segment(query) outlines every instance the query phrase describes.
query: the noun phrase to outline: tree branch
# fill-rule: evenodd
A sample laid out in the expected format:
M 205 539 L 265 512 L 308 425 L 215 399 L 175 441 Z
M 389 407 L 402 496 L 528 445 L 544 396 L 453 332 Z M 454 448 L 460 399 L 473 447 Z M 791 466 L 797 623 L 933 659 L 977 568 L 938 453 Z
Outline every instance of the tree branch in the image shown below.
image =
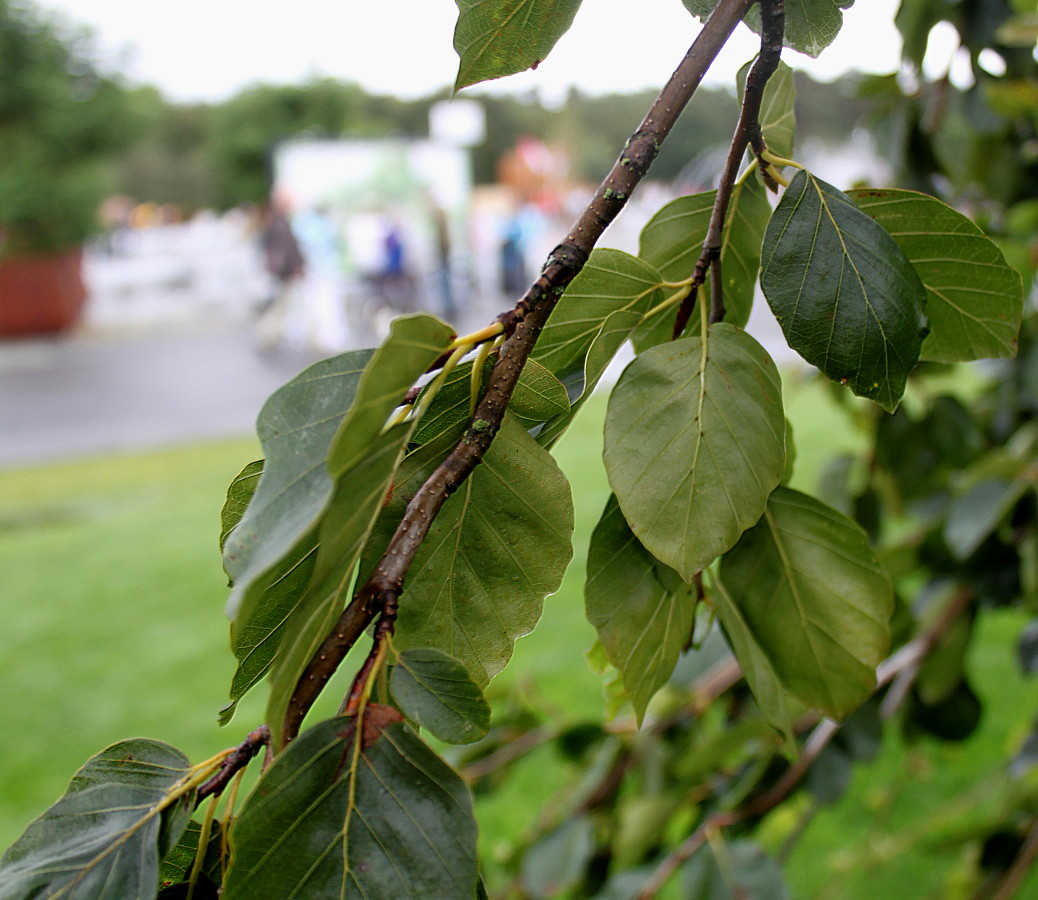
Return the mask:
M 262 725 L 248 735 L 242 743 L 222 761 L 219 771 L 199 787 L 196 796 L 196 805 L 200 805 L 203 800 L 210 796 L 221 794 L 236 773 L 248 765 L 251 761 L 270 740 L 270 731 L 266 725 Z
M 694 268 L 692 290 L 679 309 L 673 332 L 675 339 L 684 331 L 695 305 L 698 289 L 705 281 L 708 271 L 712 272 L 710 323 L 721 322 L 725 313 L 721 264 L 723 229 L 733 189 L 746 148 L 752 143 L 758 154 L 763 147 L 759 118 L 765 86 L 779 66 L 784 34 L 784 0 L 760 0 L 759 6 L 762 20 L 760 51 L 747 76 L 739 117 L 720 179 L 702 252 Z
M 679 867 L 696 853 L 706 840 L 709 831 L 731 826 L 771 811 L 789 796 L 814 762 L 839 731 L 842 724 L 824 718 L 813 730 L 804 745 L 803 751 L 772 787 L 762 794 L 752 797 L 740 808 L 714 812 L 705 818 L 689 836 L 661 861 L 637 896 L 635 900 L 653 900 Z M 902 647 L 877 667 L 876 692 L 906 672 L 917 672 L 921 659 L 932 650 L 973 601 L 969 591 L 961 591 L 951 601 L 935 622 L 920 636 Z M 896 710 L 883 708 L 884 718 L 889 717 Z
M 306 668 L 290 700 L 282 731 L 283 743 L 293 740 L 313 702 L 363 630 L 380 611 L 399 598 L 408 569 L 440 507 L 483 459 L 503 419 L 507 405 L 524 365 L 548 317 L 569 283 L 580 271 L 605 228 L 615 219 L 656 157 L 662 143 L 719 52 L 755 0 L 720 0 L 689 50 L 564 241 L 549 256 L 539 277 L 513 309 L 499 317 L 509 337 L 502 348 L 474 417 L 482 423 L 480 429 L 469 427 L 462 439 L 414 496 L 376 569 L 349 604 L 329 636 Z

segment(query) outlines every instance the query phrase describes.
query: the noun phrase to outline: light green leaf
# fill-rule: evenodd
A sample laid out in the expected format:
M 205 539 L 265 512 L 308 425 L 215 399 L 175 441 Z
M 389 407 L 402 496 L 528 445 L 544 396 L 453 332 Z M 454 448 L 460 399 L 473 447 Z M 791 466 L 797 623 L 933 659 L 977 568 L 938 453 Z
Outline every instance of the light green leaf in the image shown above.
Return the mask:
M 246 465 L 232 481 L 228 488 L 224 504 L 221 511 L 221 531 L 218 545 L 223 551 L 228 536 L 241 520 L 255 492 L 264 464 L 264 460 L 257 460 Z
M 763 137 L 770 151 L 777 156 L 788 158 L 793 156 L 795 131 L 795 109 L 796 91 L 792 68 L 785 63 L 780 61 L 778 68 L 769 79 L 765 87 L 759 117 Z M 737 83 L 740 96 L 744 90 L 746 78 L 752 63 L 747 63 L 737 73 Z
M 609 500 L 592 536 L 588 552 L 585 597 L 587 618 L 598 633 L 599 640 L 609 660 L 622 674 L 625 689 L 640 724 L 650 699 L 671 675 L 683 648 L 690 638 L 695 606 L 695 591 L 673 571 L 654 558 L 640 543 L 631 531 L 613 495 Z
M 785 0 L 785 45 L 815 58 L 838 36 L 843 24 L 843 11 L 853 5 L 854 0 Z M 685 6 L 693 15 L 705 19 L 717 4 L 717 0 L 682 0 Z M 752 30 L 759 34 L 761 27 L 759 10 L 754 6 L 743 20 Z
M 368 706 L 365 713 L 358 746 L 356 718 L 333 718 L 308 729 L 277 757 L 258 784 L 231 828 L 232 862 L 225 881 L 222 900 L 287 900 L 302 897 L 334 897 L 343 900 L 397 900 L 414 897 L 434 897 L 438 900 L 472 900 L 477 890 L 476 828 L 469 791 L 458 777 L 401 722 L 399 713 L 386 707 Z
M 407 651 L 399 656 L 393 669 L 391 684 L 393 696 L 410 720 L 427 729 L 440 740 L 456 744 L 470 743 L 485 736 L 490 725 L 490 708 L 478 686 L 470 679 L 464 666 L 455 659 L 436 650 L 423 648 Z
M 42 897 L 60 897 L 64 900 L 151 900 L 158 890 L 160 860 L 174 847 L 190 821 L 194 792 L 188 791 L 178 797 L 174 790 L 191 765 L 185 756 L 167 744 L 141 739 L 117 742 L 89 760 L 73 778 L 65 795 L 32 823 L 0 860 L 0 899 L 5 900 L 31 900 Z
M 676 282 L 689 278 L 702 251 L 717 191 L 701 193 L 679 197 L 663 206 L 642 229 L 639 240 L 639 258 L 653 266 L 667 282 Z
M 966 361 L 990 357 L 1010 357 L 1016 354 L 1017 338 L 1023 312 L 1023 289 L 1020 274 L 1007 264 L 999 248 L 969 219 L 933 197 L 909 191 L 863 189 L 848 192 L 849 198 L 891 235 L 916 269 L 927 291 L 926 311 L 931 331 L 922 344 L 921 359 L 942 362 Z
M 472 362 L 459 365 L 445 381 L 416 428 L 411 442 L 415 444 L 426 444 L 449 432 L 459 440 L 471 416 L 471 382 Z M 532 359 L 525 364 L 509 404 L 509 409 L 519 422 L 529 429 L 553 417 L 566 414 L 570 408 L 566 389 L 552 373 Z M 482 384 L 486 384 L 492 369 L 492 360 L 486 363 Z
M 394 643 L 400 649 L 433 647 L 461 661 L 475 682 L 481 687 L 506 666 L 516 639 L 532 631 L 540 617 L 545 597 L 557 590 L 572 553 L 573 512 L 569 484 L 553 459 L 522 427 L 507 418 L 482 462 L 441 508 L 413 562 L 401 596 Z M 373 568 L 401 518 L 405 506 L 452 445 L 440 440 L 414 451 L 401 466 L 392 497 L 364 554 L 361 569 L 365 574 Z
M 750 317 L 760 262 L 760 245 L 771 211 L 763 186 L 755 175 L 737 184 L 733 190 L 722 234 L 721 265 L 724 284 L 725 322 L 743 327 Z M 691 277 L 702 252 L 717 191 L 710 192 L 680 197 L 662 207 L 643 228 L 640 236 L 639 257 L 654 266 L 665 280 L 674 283 Z M 642 323 L 634 334 L 633 342 L 639 352 L 671 339 L 677 307 L 671 306 Z M 700 288 L 697 301 L 710 302 L 710 277 Z M 686 334 L 692 335 L 699 332 L 699 317 L 694 315 Z
M 772 494 L 762 520 L 722 559 L 719 576 L 727 601 L 717 605 L 718 616 L 730 635 L 739 630 L 754 644 L 750 665 L 733 637 L 733 647 L 756 694 L 750 672 L 762 665 L 771 670 L 782 686 L 809 706 L 837 719 L 845 717 L 870 696 L 875 684 L 875 670 L 888 651 L 893 600 L 890 583 L 863 531 L 851 520 L 814 499 L 784 487 Z M 766 700 L 757 695 L 765 715 L 771 720 Z
M 801 170 L 785 193 L 768 225 L 762 249 L 761 287 L 791 347 L 833 381 L 847 384 L 855 394 L 874 400 L 890 412 L 897 408 L 909 373 L 917 361 L 927 325 L 923 311 L 927 293 L 917 273 L 894 239 L 841 191 Z
M 536 437 L 539 444 L 550 449 L 569 426 L 583 405 L 591 396 L 618 351 L 642 320 L 641 313 L 621 309 L 609 315 L 602 323 L 601 327 L 588 350 L 585 358 L 581 391 L 566 414 L 552 419 Z M 577 383 L 574 377 L 570 385 Z
M 550 317 L 532 353 L 532 358 L 549 370 L 567 387 L 572 402 L 582 395 L 585 387 L 584 368 L 589 350 L 602 331 L 606 320 L 617 313 L 637 314 L 639 318 L 664 298 L 658 284 L 664 279 L 653 266 L 618 250 L 602 249 L 593 251 L 587 263 L 566 290 Z M 629 315 L 623 322 L 634 321 Z M 614 319 L 613 326 L 622 320 Z
M 545 59 L 561 36 L 569 29 L 580 6 L 580 0 L 456 0 L 459 10 L 459 17 L 454 34 L 454 46 L 461 60 L 454 90 L 477 83 L 517 73 L 535 67 Z
M 735 544 L 741 534 L 758 520 L 783 473 L 785 423 L 782 408 L 780 379 L 773 360 L 749 335 L 724 323 L 709 327 L 706 342 L 701 337 L 685 338 L 640 353 L 622 374 L 612 394 L 606 418 L 604 459 L 609 480 L 623 513 L 639 540 L 656 558 L 677 571 L 686 582 Z
M 722 235 L 721 263 L 724 288 L 725 316 L 723 321 L 741 327 L 745 326 L 750 317 L 760 269 L 761 243 L 772 212 L 763 184 L 758 175 L 753 174 L 734 187 Z M 709 298 L 709 278 L 703 289 L 703 298 Z

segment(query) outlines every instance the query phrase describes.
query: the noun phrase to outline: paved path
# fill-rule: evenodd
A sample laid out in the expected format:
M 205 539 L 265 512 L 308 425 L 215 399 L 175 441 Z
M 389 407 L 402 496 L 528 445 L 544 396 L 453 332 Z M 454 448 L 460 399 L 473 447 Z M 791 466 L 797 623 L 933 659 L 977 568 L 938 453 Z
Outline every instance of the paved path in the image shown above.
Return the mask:
M 19 466 L 108 452 L 145 449 L 193 440 L 247 435 L 253 430 L 256 416 L 267 396 L 310 361 L 295 354 L 264 358 L 254 351 L 251 330 L 245 324 L 225 326 L 211 333 L 150 333 L 0 343 L 0 466 Z

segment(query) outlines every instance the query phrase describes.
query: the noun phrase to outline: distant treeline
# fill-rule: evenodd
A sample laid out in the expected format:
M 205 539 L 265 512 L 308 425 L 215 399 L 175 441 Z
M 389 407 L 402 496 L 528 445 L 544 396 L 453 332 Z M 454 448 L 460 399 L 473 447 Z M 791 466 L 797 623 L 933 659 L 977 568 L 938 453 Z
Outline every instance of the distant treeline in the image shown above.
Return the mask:
M 168 103 L 155 88 L 145 87 L 127 91 L 126 100 L 135 124 L 135 138 L 117 160 L 112 174 L 114 189 L 141 201 L 176 205 L 188 211 L 203 208 L 223 209 L 264 200 L 269 192 L 272 151 L 279 142 L 296 137 L 330 138 L 427 137 L 430 106 L 448 96 L 446 91 L 413 101 L 368 93 L 358 85 L 323 79 L 300 85 L 257 85 L 220 104 L 186 105 Z M 572 89 L 563 105 L 548 110 L 533 97 L 468 94 L 486 107 L 487 139 L 472 151 L 476 182 L 493 183 L 497 161 L 525 134 L 564 148 L 570 156 L 572 178 L 596 182 L 605 174 L 653 99 L 653 91 L 595 97 Z M 683 115 L 652 170 L 655 178 L 672 180 L 729 141 L 738 106 L 729 89 L 703 88 Z M 798 135 L 821 138 L 843 136 L 866 113 L 867 102 L 855 99 L 856 85 L 852 78 L 825 85 L 798 74 L 797 87 L 806 102 L 799 104 Z

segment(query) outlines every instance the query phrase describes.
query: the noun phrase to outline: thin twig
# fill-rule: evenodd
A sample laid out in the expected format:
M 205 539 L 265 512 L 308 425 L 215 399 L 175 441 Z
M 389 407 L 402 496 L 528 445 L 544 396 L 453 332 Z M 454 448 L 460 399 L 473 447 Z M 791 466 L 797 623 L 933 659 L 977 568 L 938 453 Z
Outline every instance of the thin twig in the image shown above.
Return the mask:
M 604 230 L 615 219 L 659 152 L 660 146 L 717 55 L 755 0 L 720 0 L 684 58 L 566 238 L 549 256 L 539 277 L 513 309 L 499 317 L 508 338 L 493 369 L 474 418 L 482 423 L 479 430 L 470 427 L 457 445 L 414 496 L 375 571 L 361 587 L 303 673 L 290 700 L 281 733 L 284 744 L 293 739 L 312 704 L 364 628 L 389 600 L 400 596 L 408 569 L 441 506 L 481 461 L 502 421 L 510 398 L 523 367 L 547 319 L 565 289 L 581 269 Z
M 693 272 L 693 290 L 680 308 L 674 325 L 674 337 L 679 337 L 687 325 L 696 300 L 698 289 L 705 281 L 708 270 L 711 274 L 711 303 L 709 320 L 711 324 L 721 321 L 725 314 L 721 260 L 724 226 L 732 193 L 747 146 L 751 144 L 763 146 L 759 117 L 765 87 L 779 65 L 783 43 L 784 27 L 784 0 L 762 0 L 759 4 L 762 24 L 760 51 L 747 76 L 739 117 L 718 185 L 717 192 L 702 250 Z
M 751 798 L 742 806 L 733 810 L 718 811 L 706 817 L 690 835 L 660 862 L 637 896 L 635 900 L 653 900 L 679 867 L 696 853 L 706 840 L 707 831 L 726 827 L 763 815 L 776 807 L 788 797 L 818 757 L 840 730 L 841 724 L 825 718 L 811 732 L 800 755 L 775 784 L 764 793 Z M 969 591 L 962 591 L 954 597 L 938 619 L 919 637 L 905 645 L 877 667 L 876 692 L 907 671 L 917 671 L 921 659 L 935 647 L 973 601 Z
M 1000 883 L 997 893 L 990 895 L 990 900 L 1011 900 L 1026 876 L 1030 874 L 1033 866 L 1038 857 L 1038 820 L 1035 820 L 1021 849 L 1010 868 L 1006 872 Z
M 222 761 L 219 771 L 200 786 L 196 796 L 196 806 L 208 797 L 220 794 L 238 771 L 242 770 L 270 741 L 270 730 L 265 724 L 250 733 L 242 743 Z

